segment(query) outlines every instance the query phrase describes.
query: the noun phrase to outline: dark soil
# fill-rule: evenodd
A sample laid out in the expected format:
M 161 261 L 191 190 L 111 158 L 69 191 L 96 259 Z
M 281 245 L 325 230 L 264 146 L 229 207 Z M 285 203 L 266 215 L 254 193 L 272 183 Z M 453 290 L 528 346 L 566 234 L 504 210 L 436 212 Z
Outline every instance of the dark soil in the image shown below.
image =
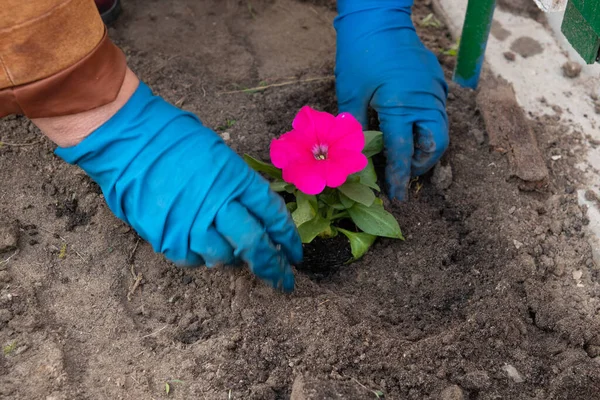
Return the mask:
M 318 282 L 299 272 L 295 294 L 282 296 L 259 282 L 244 268 L 178 269 L 166 261 L 109 212 L 96 186 L 77 168 L 67 165 L 52 154 L 52 147 L 25 118 L 6 118 L 0 124 L 0 217 L 18 230 L 17 248 L 0 254 L 0 339 L 4 350 L 0 357 L 0 398 L 15 399 L 166 399 L 165 384 L 169 382 L 171 399 L 290 399 L 294 379 L 304 374 L 312 389 L 322 380 L 325 393 L 357 391 L 366 399 L 376 399 L 374 391 L 382 391 L 387 399 L 560 399 L 600 399 L 599 271 L 586 238 L 587 211 L 577 204 L 578 175 L 574 166 L 583 150 L 583 138 L 562 129 L 560 121 L 539 115 L 531 121 L 550 172 L 549 188 L 542 192 L 521 192 L 511 179 L 505 155 L 489 152 L 473 92 L 452 85 L 448 107 L 451 124 L 451 145 L 443 164 L 452 167 L 452 185 L 445 191 L 424 178 L 413 184 L 409 203 L 387 205 L 400 222 L 407 241 L 380 240 L 361 261 L 340 268 L 338 273 Z M 160 95 L 195 113 L 210 127 L 217 128 L 235 150 L 267 159 L 269 140 L 288 130 L 294 115 L 305 104 L 331 112 L 336 112 L 333 79 L 283 86 L 252 93 L 221 93 L 269 84 L 332 75 L 335 47 L 332 9 L 307 1 L 129 0 L 110 35 L 124 48 L 133 69 Z M 438 54 L 453 43 L 444 28 L 418 28 L 425 44 Z M 432 12 L 424 0 L 415 5 L 416 21 Z M 439 55 L 449 79 L 455 58 Z
M 304 245 L 304 258 L 301 264 L 297 266 L 297 270 L 308 275 L 319 282 L 325 278 L 331 277 L 334 273 L 338 272 L 339 268 L 347 264 L 352 258 L 351 248 L 348 239 L 342 233 L 332 238 L 325 239 L 317 238 L 310 243 Z

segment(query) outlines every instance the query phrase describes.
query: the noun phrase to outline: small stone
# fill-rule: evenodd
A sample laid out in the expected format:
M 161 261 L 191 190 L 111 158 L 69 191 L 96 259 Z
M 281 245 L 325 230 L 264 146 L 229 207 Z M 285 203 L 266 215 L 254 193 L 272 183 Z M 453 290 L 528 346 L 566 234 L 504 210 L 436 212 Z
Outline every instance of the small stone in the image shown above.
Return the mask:
M 14 250 L 17 248 L 18 244 L 19 233 L 17 225 L 14 221 L 9 222 L 0 218 L 0 253 Z
M 224 132 L 219 136 L 221 136 L 223 140 L 227 142 L 228 141 L 230 141 L 231 137 L 229 132 Z
M 573 61 L 568 61 L 562 65 L 563 74 L 565 77 L 572 78 L 577 78 L 580 74 L 582 70 L 582 66 L 578 63 Z
M 565 265 L 564 261 L 559 261 L 561 262 L 556 262 L 552 272 L 555 276 L 560 276 L 564 275 L 565 269 Z
M 484 371 L 475 371 L 466 374 L 462 380 L 462 385 L 465 389 L 469 390 L 478 391 L 485 390 L 491 386 L 491 381 L 488 374 Z
M 523 243 L 517 240 L 513 240 L 513 243 L 516 249 L 519 250 L 523 245 Z
M 479 129 L 476 128 L 471 131 L 478 145 L 481 145 L 485 143 L 485 136 L 484 132 L 480 129 Z
M 508 376 L 516 383 L 520 383 L 524 382 L 524 378 L 522 376 L 515 367 L 509 364 L 505 364 L 502 368 L 503 370 L 507 372 Z
M 440 394 L 440 400 L 464 400 L 464 394 L 462 389 L 457 385 L 453 385 L 446 387 Z
M 184 275 L 182 278 L 182 283 L 186 285 L 190 284 L 193 280 L 193 278 L 189 275 Z
M 443 166 L 439 163 L 435 166 L 432 178 L 432 182 L 435 187 L 439 190 L 447 190 L 451 186 L 453 178 L 452 170 L 451 165 Z
M 507 51 L 503 53 L 503 54 L 506 60 L 507 60 L 511 62 L 515 61 L 516 57 L 515 53 L 514 53 L 510 51 Z
M 589 357 L 594 358 L 599 357 L 600 355 L 600 346 L 592 345 L 590 345 L 586 347 L 586 351 Z
M 516 207 L 514 206 L 512 206 L 508 211 L 509 214 L 513 214 L 516 210 Z
M 9 322 L 12 318 L 12 313 L 7 309 L 0 309 L 0 322 L 5 323 Z
M 0 271 L 0 283 L 10 283 L 12 279 L 11 275 L 7 272 L 9 271 Z
M 551 271 L 554 269 L 555 263 L 553 259 L 548 256 L 544 254 L 540 256 L 540 263 L 544 268 L 546 270 Z
M 554 220 L 550 225 L 550 230 L 551 230 L 553 234 L 558 236 L 562 232 L 563 226 L 562 221 L 558 220 Z

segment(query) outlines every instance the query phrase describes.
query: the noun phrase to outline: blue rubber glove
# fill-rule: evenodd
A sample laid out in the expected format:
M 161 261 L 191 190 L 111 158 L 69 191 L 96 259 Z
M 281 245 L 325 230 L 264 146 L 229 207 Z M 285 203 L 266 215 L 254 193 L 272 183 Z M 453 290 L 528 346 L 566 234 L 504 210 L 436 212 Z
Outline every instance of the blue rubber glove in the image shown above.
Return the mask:
M 367 109 L 369 105 L 377 111 L 384 138 L 387 159 L 386 180 L 390 196 L 402 200 L 406 199 L 408 185 L 411 177 L 421 175 L 433 167 L 446 150 L 449 144 L 447 115 L 445 109 L 448 88 L 436 56 L 424 47 L 417 35 L 411 20 L 412 0 L 338 0 L 338 16 L 334 23 L 337 33 L 336 78 L 336 89 L 340 112 L 350 112 L 367 128 Z
M 158 251 L 180 266 L 234 264 L 242 260 L 247 262 L 252 272 L 276 288 L 291 291 L 294 287 L 294 276 L 289 263 L 300 263 L 302 256 L 302 245 L 294 224 L 282 199 L 270 190 L 268 183 L 256 173 L 212 131 L 204 126 L 194 115 L 174 107 L 152 93 L 146 85 L 141 84 L 124 107 L 106 123 L 74 147 L 57 149 L 55 153 L 69 163 L 79 165 L 101 187 L 109 207 L 117 217 L 129 224 Z

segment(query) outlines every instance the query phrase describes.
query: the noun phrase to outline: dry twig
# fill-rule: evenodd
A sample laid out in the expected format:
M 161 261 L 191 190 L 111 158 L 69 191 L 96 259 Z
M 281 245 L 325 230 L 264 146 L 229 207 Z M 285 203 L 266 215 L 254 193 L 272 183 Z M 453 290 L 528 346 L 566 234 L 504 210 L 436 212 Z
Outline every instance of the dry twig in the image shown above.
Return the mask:
M 41 143 L 41 139 L 35 140 L 37 141 L 26 143 L 17 143 L 5 142 L 1 140 L 0 141 L 0 147 L 5 146 L 17 147 L 21 147 L 32 146 Z
M 142 274 L 140 273 L 135 273 L 134 267 L 135 266 L 131 265 L 131 272 L 132 276 L 134 279 L 134 281 L 129 290 L 127 296 L 128 301 L 131 301 L 131 299 L 136 290 L 139 286 L 141 282 L 142 278 Z
M 220 94 L 249 93 L 261 91 L 265 90 L 269 88 L 279 87 L 297 84 L 307 83 L 321 81 L 334 79 L 334 76 L 328 76 L 324 77 L 309 78 L 301 80 L 289 81 L 273 84 L 261 86 L 239 90 L 220 92 L 216 94 Z
M 149 334 L 143 336 L 139 339 L 142 339 L 153 336 L 159 333 L 168 327 L 169 326 L 168 324 L 158 330 Z

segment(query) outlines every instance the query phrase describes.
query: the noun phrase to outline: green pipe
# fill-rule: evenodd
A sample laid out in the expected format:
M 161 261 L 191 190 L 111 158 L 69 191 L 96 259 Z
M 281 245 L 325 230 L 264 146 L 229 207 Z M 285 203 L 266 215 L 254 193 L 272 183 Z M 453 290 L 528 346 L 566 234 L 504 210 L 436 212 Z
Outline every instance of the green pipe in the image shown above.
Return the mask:
M 469 0 L 466 13 L 461 37 L 459 47 L 456 67 L 454 73 L 453 80 L 463 87 L 476 88 L 478 83 L 484 58 L 485 51 L 491 26 L 496 2 L 495 0 Z

